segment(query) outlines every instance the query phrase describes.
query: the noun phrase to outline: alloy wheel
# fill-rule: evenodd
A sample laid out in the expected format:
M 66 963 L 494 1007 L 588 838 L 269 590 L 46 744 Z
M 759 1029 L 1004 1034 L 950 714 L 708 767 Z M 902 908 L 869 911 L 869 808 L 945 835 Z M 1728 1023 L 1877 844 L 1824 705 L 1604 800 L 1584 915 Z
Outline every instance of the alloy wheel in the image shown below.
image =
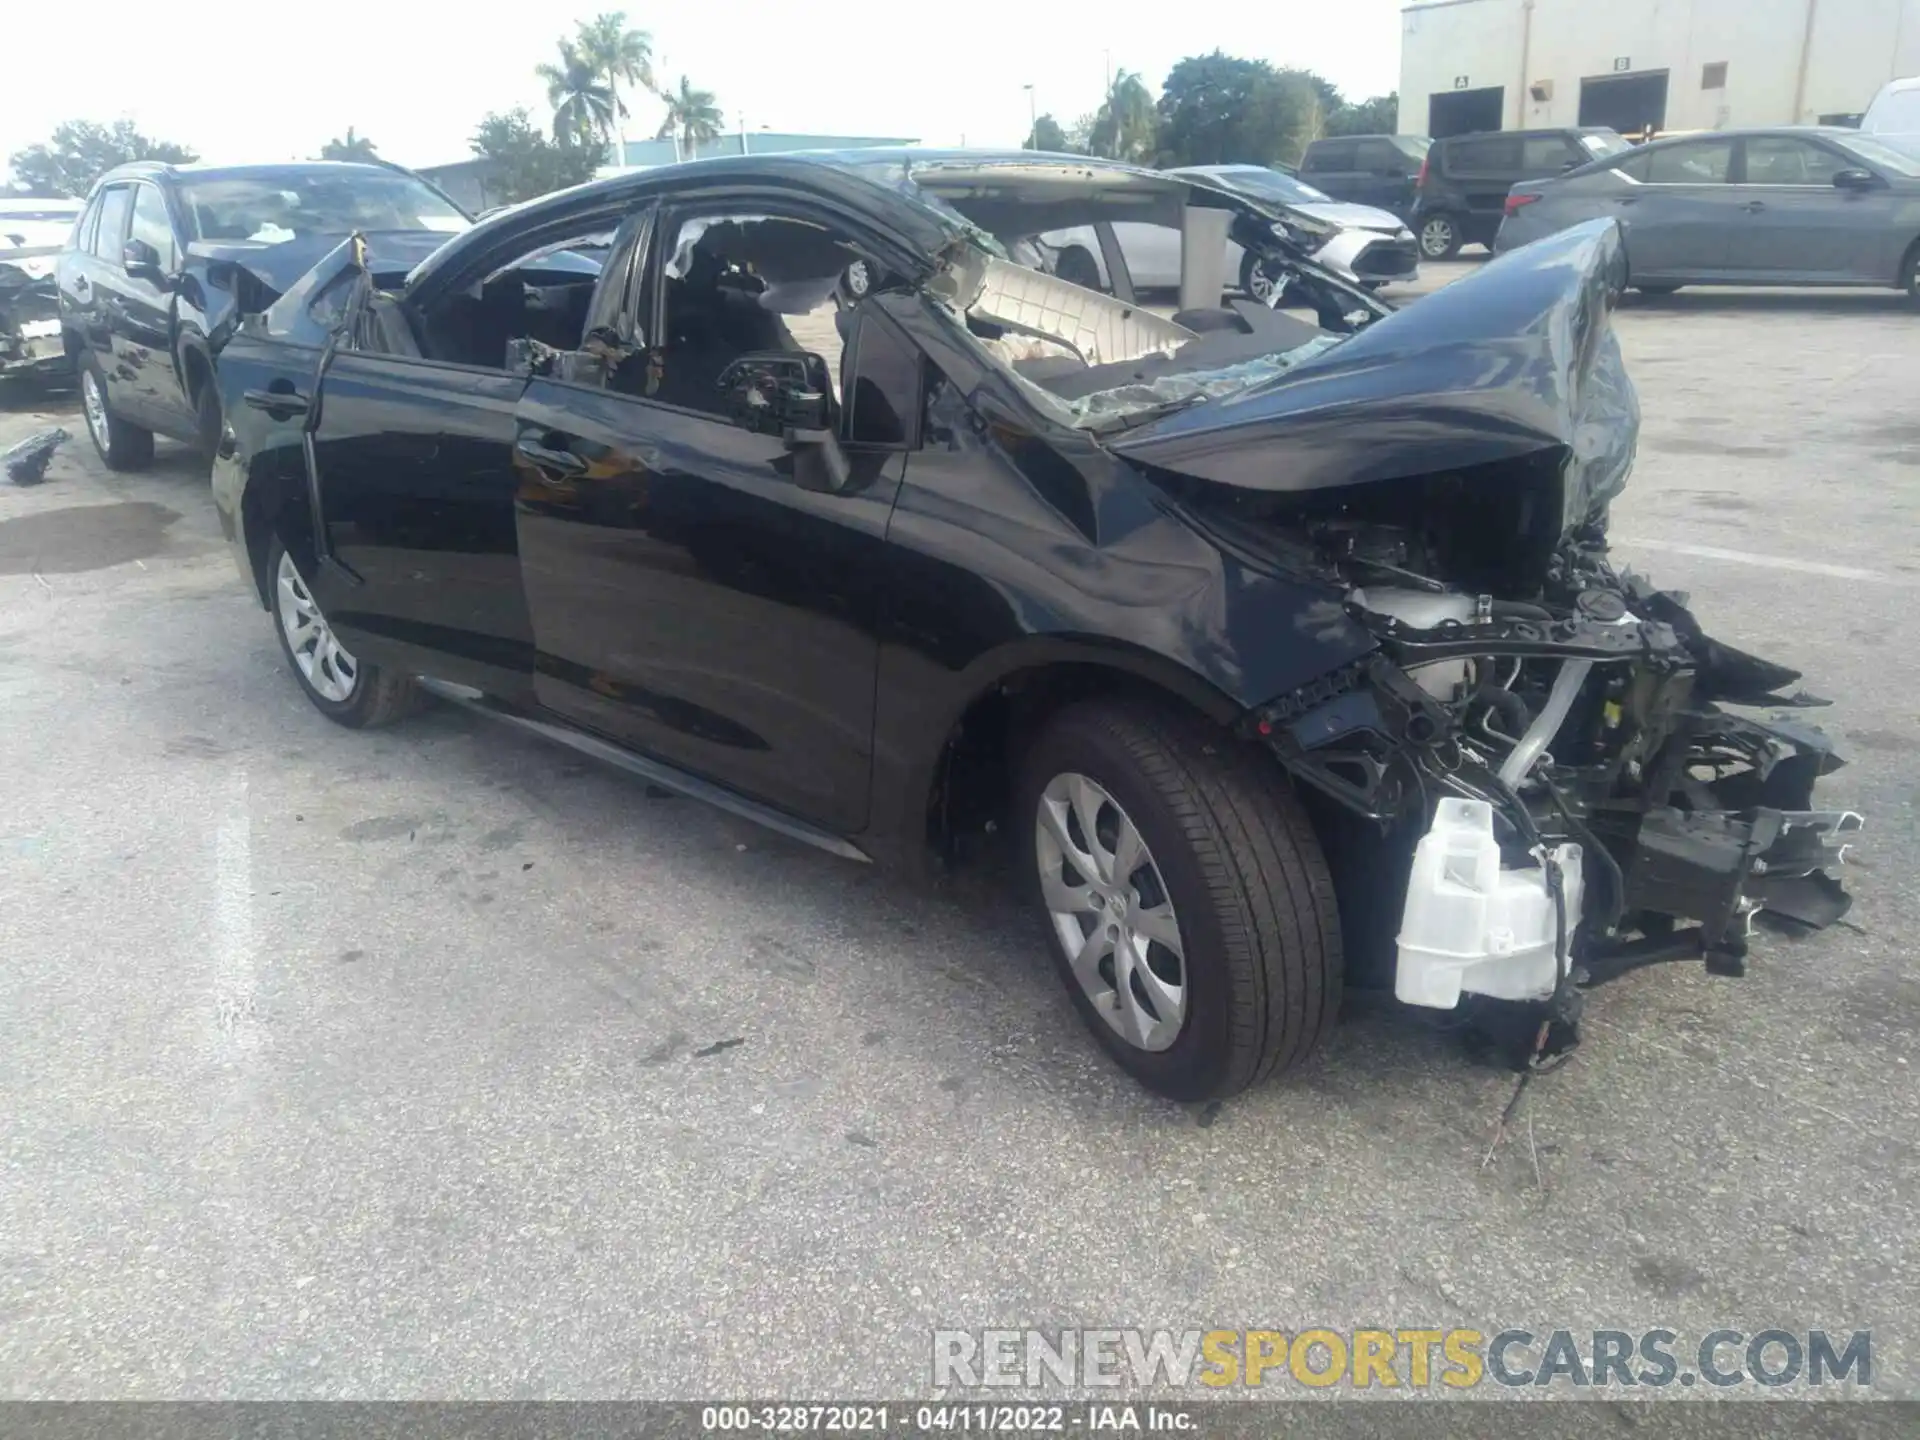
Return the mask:
M 1443 258 L 1454 245 L 1454 228 L 1452 222 L 1443 216 L 1434 216 L 1424 221 L 1421 231 L 1421 249 L 1430 258 Z
M 329 701 L 341 704 L 351 699 L 359 678 L 359 665 L 352 655 L 339 644 L 293 561 L 290 554 L 282 552 L 276 579 L 276 611 L 293 661 L 316 694 Z
M 1277 288 L 1275 277 L 1267 270 L 1264 262 L 1256 262 L 1250 269 L 1248 279 L 1248 290 L 1251 297 L 1262 304 L 1271 306 L 1276 298 Z
M 83 410 L 91 437 L 103 455 L 110 450 L 108 423 L 104 397 L 97 379 L 90 368 L 82 371 L 81 384 Z
M 1043 790 L 1036 815 L 1036 854 L 1043 900 L 1073 975 L 1097 1013 L 1123 1040 L 1144 1051 L 1165 1051 L 1178 1040 L 1187 1015 L 1187 973 L 1179 924 L 1162 875 L 1136 825 L 1108 791 L 1084 775 L 1069 772 L 1056 775 Z

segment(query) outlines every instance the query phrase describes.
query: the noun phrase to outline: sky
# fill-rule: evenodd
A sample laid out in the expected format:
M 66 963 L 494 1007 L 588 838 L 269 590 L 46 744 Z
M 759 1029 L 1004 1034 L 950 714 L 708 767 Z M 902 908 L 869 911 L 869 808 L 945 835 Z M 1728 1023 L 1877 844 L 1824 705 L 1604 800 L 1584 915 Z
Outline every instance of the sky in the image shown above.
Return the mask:
M 131 120 L 148 136 L 189 145 L 208 161 L 234 163 L 310 157 L 351 125 L 395 162 L 419 167 L 467 158 L 474 125 L 487 111 L 525 105 L 543 123 L 550 113 L 533 69 L 581 19 L 619 2 L 475 6 L 440 0 L 376 0 L 342 6 L 200 0 L 183 9 L 121 0 L 91 0 L 83 9 L 84 44 L 75 49 L 75 12 L 43 0 L 20 0 L 8 18 L 6 80 L 0 84 L 0 162 L 67 119 Z M 1108 66 L 1141 72 L 1154 93 L 1176 59 L 1213 50 L 1316 70 L 1357 99 L 1397 85 L 1401 0 L 1359 0 L 1260 7 L 1214 0 L 1122 7 L 1009 0 L 906 7 L 897 0 L 840 0 L 821 6 L 734 0 L 730 3 L 625 7 L 631 24 L 651 32 L 663 84 L 682 75 L 717 94 L 731 128 L 891 136 L 937 145 L 1018 145 L 1027 132 L 1030 82 L 1037 110 L 1067 122 L 1099 105 Z M 648 138 L 659 123 L 659 103 L 641 95 L 632 103 L 627 138 Z

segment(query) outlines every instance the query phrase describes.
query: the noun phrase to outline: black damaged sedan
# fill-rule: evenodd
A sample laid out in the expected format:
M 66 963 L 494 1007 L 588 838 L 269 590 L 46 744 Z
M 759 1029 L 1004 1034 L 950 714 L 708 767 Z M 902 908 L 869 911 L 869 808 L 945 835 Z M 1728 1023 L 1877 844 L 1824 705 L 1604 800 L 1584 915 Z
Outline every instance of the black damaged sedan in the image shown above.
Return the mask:
M 423 692 L 460 701 L 849 858 L 920 867 L 1008 838 L 1057 968 L 1094 1035 L 1142 1084 L 1182 1100 L 1227 1095 L 1305 1058 L 1333 1024 L 1343 985 L 1390 987 L 1408 1004 L 1474 1011 L 1535 1065 L 1576 1040 L 1582 987 L 1649 960 L 1688 957 L 1737 973 L 1756 913 L 1812 928 L 1843 914 L 1848 898 L 1828 874 L 1860 820 L 1812 808 L 1815 780 L 1839 763 L 1817 730 L 1760 713 L 1808 703 L 1793 673 L 1710 638 L 1679 598 L 1611 565 L 1605 518 L 1633 463 L 1638 410 L 1609 321 L 1623 256 L 1612 224 L 1585 225 L 1526 248 L 1397 313 L 1312 264 L 1313 220 L 1185 177 L 1062 156 L 875 152 L 706 161 L 593 184 L 489 218 L 401 276 L 356 237 L 244 324 L 217 360 L 224 416 L 214 491 L 242 573 L 272 616 L 296 679 L 323 715 L 355 728 L 399 719 Z M 1047 231 L 1120 220 L 1167 226 L 1198 246 L 1173 314 L 1140 305 L 1119 253 L 1100 292 L 1021 263 Z M 1236 297 L 1206 268 L 1222 229 L 1277 276 L 1271 305 Z

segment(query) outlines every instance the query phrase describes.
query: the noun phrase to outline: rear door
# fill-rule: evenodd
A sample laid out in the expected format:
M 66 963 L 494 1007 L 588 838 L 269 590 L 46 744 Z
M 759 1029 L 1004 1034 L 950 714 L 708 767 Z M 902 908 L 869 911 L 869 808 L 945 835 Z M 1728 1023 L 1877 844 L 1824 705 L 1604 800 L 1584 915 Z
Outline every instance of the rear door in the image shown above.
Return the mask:
M 121 266 L 113 283 L 120 316 L 115 342 L 119 381 L 138 402 L 138 410 L 165 432 L 179 433 L 190 429 L 192 419 L 174 346 L 174 294 L 170 282 L 177 268 L 179 251 L 164 193 L 153 183 L 141 182 L 134 186 L 127 242 L 139 241 L 152 246 L 158 258 L 159 277 L 131 275 Z M 123 413 L 135 413 L 131 399 L 123 408 Z
M 1464 236 L 1469 242 L 1490 243 L 1503 218 L 1507 192 L 1518 177 L 1521 161 L 1521 139 L 1515 135 L 1492 135 L 1455 138 L 1444 143 L 1446 176 L 1457 203 L 1465 213 Z
M 404 671 L 456 681 L 511 699 L 525 690 L 531 667 L 531 634 L 520 584 L 513 503 L 519 479 L 511 459 L 517 403 L 528 383 L 524 375 L 414 356 L 341 350 L 326 364 L 311 425 L 311 459 L 323 562 L 309 582 L 330 622 L 352 653 Z
M 1302 177 L 1327 194 L 1339 200 L 1360 201 L 1366 189 L 1366 180 L 1357 171 L 1357 141 L 1350 139 L 1334 139 L 1315 142 L 1303 163 L 1301 170 Z
M 768 217 L 760 206 L 753 215 L 683 213 L 664 216 L 633 325 L 652 340 L 643 362 L 622 366 L 604 389 L 536 377 L 519 407 L 519 539 L 538 652 L 535 694 L 546 708 L 644 753 L 841 835 L 859 830 L 867 819 L 885 532 L 917 429 L 920 355 L 900 329 L 878 313 L 886 296 L 837 313 L 832 304 L 771 310 L 755 301 L 749 272 L 695 241 L 702 233 L 745 234 Z M 800 457 L 780 436 L 747 429 L 731 421 L 714 378 L 741 353 L 816 354 L 840 386 L 840 433 L 850 474 L 838 490 L 806 488 Z
M 133 418 L 145 414 L 137 397 L 117 374 L 116 337 L 124 319 L 122 256 L 132 210 L 133 185 L 117 184 L 103 190 L 87 258 L 75 282 L 84 306 L 84 336 L 88 349 L 100 357 L 108 403 L 117 412 Z
M 1788 136 L 1749 136 L 1743 141 L 1744 171 L 1738 189 L 1745 219 L 1731 248 L 1731 270 L 1754 279 L 1885 283 L 1890 268 L 1881 259 L 1899 202 L 1889 189 L 1855 190 L 1835 187 L 1832 176 L 1841 171 L 1861 168 L 1858 161 L 1835 148 L 1810 139 Z
M 1631 182 L 1615 197 L 1614 206 L 1626 234 L 1629 266 L 1633 279 L 1707 280 L 1729 274 L 1733 241 L 1747 218 L 1738 188 L 1731 183 L 1735 142 L 1728 137 L 1652 146 L 1615 167 Z
M 1388 137 L 1361 137 L 1356 141 L 1354 201 L 1397 213 L 1405 206 L 1403 192 L 1407 185 L 1406 158 Z

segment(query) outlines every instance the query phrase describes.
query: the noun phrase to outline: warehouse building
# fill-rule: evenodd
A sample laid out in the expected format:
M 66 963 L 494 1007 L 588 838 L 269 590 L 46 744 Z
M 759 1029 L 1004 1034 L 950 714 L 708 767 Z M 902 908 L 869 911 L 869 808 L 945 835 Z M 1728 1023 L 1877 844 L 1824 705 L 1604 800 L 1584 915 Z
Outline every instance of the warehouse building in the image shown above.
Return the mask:
M 1920 0 L 1416 0 L 1403 9 L 1400 128 L 1438 137 L 1470 131 L 1603 124 L 1626 134 L 1797 123 L 1845 123 L 1859 114 L 1886 80 L 1920 73 Z

